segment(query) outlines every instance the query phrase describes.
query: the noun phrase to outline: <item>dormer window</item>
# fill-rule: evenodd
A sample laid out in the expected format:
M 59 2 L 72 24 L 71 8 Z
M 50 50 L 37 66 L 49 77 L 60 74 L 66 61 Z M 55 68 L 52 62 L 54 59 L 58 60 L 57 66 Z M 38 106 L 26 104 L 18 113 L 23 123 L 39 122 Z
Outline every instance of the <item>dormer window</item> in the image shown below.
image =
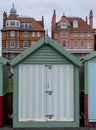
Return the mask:
M 16 20 L 7 20 L 6 23 L 6 27 L 20 27 L 20 21 Z
M 10 21 L 10 26 L 15 26 L 15 21 L 11 20 L 13 21 Z
M 67 28 L 67 23 L 66 22 L 62 22 L 61 25 L 62 30 L 64 27 L 64 29 Z
M 32 29 L 32 23 L 21 23 L 20 27 L 23 29 Z
M 78 28 L 78 22 L 79 21 L 75 20 L 73 22 L 73 28 Z

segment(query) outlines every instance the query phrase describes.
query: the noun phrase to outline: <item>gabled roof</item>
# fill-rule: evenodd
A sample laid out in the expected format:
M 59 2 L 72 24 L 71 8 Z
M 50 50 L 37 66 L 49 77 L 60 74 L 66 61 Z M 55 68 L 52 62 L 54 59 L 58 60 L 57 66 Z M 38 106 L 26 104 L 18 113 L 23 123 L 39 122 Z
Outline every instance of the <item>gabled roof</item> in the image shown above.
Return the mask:
M 79 67 L 80 66 L 82 65 L 81 61 L 67 51 L 58 44 L 57 45 L 56 41 L 53 40 L 48 36 L 47 35 L 45 36 L 35 43 L 34 45 L 30 46 L 31 47 L 27 49 L 24 51 L 20 53 L 22 54 L 20 54 L 11 61 L 10 64 L 13 66 L 19 63 L 23 60 L 28 56 L 33 53 L 35 52 L 33 51 L 35 51 L 45 44 L 48 45 L 49 45 L 59 53 L 65 57 L 74 64 Z
M 5 64 L 3 65 L 9 64 L 9 60 L 6 59 L 2 57 L 0 57 L 0 64 Z
M 82 58 L 81 61 L 84 62 L 90 60 L 95 57 L 96 57 L 96 51 L 95 51 L 91 53 Z

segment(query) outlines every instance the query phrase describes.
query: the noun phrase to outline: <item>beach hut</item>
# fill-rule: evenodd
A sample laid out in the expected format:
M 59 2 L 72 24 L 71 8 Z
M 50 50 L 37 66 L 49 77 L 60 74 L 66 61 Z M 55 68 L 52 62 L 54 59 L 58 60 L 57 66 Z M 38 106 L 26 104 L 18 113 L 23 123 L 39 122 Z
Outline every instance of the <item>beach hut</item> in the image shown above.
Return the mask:
M 85 125 L 88 126 L 96 126 L 96 51 L 92 52 L 92 53 L 88 55 L 83 58 L 82 59 L 84 71 L 84 75 L 83 73 L 84 77 L 84 109 Z
M 8 75 L 9 65 L 9 61 L 6 59 L 2 57 L 0 57 L 0 128 L 2 126 L 4 122 L 4 119 L 5 115 L 4 117 L 5 111 L 4 111 L 5 109 L 4 105 L 5 106 L 4 102 L 4 98 L 6 94 L 8 86 Z
M 61 127 L 79 127 L 79 68 L 81 65 L 81 61 L 65 50 L 65 48 L 61 48 L 59 44 L 46 35 L 35 44 L 33 45 L 29 48 L 24 51 L 10 62 L 11 66 L 13 67 L 14 73 L 14 80 L 13 101 L 13 128 L 22 127 L 20 128 L 29 127 L 39 128 L 44 127 L 50 127 L 48 128 L 56 127 L 60 128 Z

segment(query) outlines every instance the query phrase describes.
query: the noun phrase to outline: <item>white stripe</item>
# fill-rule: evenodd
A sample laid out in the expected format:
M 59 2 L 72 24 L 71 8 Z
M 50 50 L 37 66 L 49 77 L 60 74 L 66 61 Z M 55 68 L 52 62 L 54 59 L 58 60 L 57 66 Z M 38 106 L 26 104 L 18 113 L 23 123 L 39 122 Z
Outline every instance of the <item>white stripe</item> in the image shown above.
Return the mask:
M 30 71 L 29 76 L 29 82 L 28 80 L 29 84 L 29 105 L 30 103 L 29 110 L 29 118 L 32 118 L 32 92 L 33 94 L 32 89 L 33 85 L 32 87 L 32 80 L 33 82 L 32 77 L 32 67 L 34 67 L 30 65 L 30 67 L 29 71 L 30 69 L 29 73 Z
M 42 66 L 42 118 L 44 118 L 44 76 L 45 70 L 44 66 Z
M 54 82 L 53 80 L 54 84 L 54 115 L 55 117 L 53 118 L 57 118 L 57 83 L 58 85 L 57 72 L 58 66 L 54 65 Z
M 61 94 L 60 92 L 61 96 L 61 101 L 60 99 L 61 102 L 61 106 L 60 104 L 61 110 L 61 118 L 63 118 L 63 93 L 64 95 L 63 90 L 63 70 L 62 72 L 63 68 L 62 66 L 59 66 L 60 70 L 61 80 L 60 79 L 61 85 L 60 86 Z
M 40 66 L 34 65 L 36 66 L 35 70 L 36 68 L 36 78 L 35 76 L 36 84 L 36 119 L 38 119 L 38 84 L 39 80 L 38 75 L 38 67 Z

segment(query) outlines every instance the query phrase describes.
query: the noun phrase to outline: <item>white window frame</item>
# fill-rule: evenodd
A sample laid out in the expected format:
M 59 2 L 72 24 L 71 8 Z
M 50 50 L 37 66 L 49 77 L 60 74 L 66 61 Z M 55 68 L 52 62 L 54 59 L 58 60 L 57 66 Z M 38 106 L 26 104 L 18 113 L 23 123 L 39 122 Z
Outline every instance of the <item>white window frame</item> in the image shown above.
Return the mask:
M 7 20 L 6 23 L 6 27 L 20 27 L 20 21 L 18 20 Z M 14 24 L 12 24 L 13 21 Z M 17 25 L 17 23 L 18 23 L 18 24 Z
M 10 48 L 15 48 L 15 42 L 16 41 L 12 40 L 10 42 Z
M 84 41 L 81 41 L 80 43 L 80 47 L 83 48 L 84 48 Z
M 37 32 L 37 37 L 40 37 L 40 32 Z
M 35 32 L 32 32 L 32 37 L 35 37 Z
M 28 41 L 23 41 L 23 48 L 28 48 Z
M 15 31 L 10 31 L 10 36 L 15 36 Z
M 79 21 L 75 20 L 73 22 L 73 28 L 78 28 L 78 22 Z
M 87 48 L 91 48 L 91 42 L 89 40 L 87 43 Z
M 80 36 L 83 37 L 84 37 L 84 32 L 80 32 Z
M 61 24 L 61 28 L 64 29 L 68 28 L 67 27 L 67 23 L 66 22 L 62 22 Z
M 91 32 L 89 31 L 88 30 L 87 36 L 90 37 L 91 36 Z

